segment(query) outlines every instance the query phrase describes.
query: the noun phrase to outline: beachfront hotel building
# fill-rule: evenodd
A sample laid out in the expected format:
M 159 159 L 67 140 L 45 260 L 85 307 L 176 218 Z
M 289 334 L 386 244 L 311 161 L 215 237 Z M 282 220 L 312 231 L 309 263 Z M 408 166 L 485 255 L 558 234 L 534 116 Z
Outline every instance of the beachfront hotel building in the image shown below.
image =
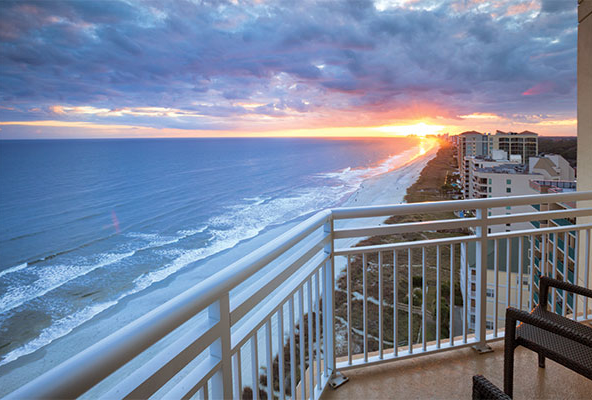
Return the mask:
M 469 164 L 469 178 L 472 182 L 468 198 L 485 198 L 529 195 L 542 193 L 533 182 L 557 182 L 558 186 L 570 187 L 564 182 L 571 182 L 575 189 L 575 171 L 562 156 L 553 154 L 530 157 L 528 165 L 519 162 L 520 156 L 515 154 L 513 162 L 503 160 L 503 153 L 500 161 L 479 157 L 465 157 Z M 505 307 L 495 307 L 495 302 L 506 302 L 506 298 L 515 299 L 528 299 L 528 277 L 520 282 L 519 273 L 517 266 L 519 259 L 530 259 L 529 244 L 520 243 L 517 237 L 509 242 L 501 241 L 497 244 L 492 241 L 488 247 L 487 272 L 488 276 L 487 311 L 489 318 L 488 326 L 492 326 L 494 313 L 498 313 L 498 320 L 505 321 Z M 476 268 L 476 255 L 475 244 L 467 246 L 466 252 L 461 253 L 461 286 L 463 296 L 471 305 L 468 315 L 470 329 L 474 329 L 476 318 L 475 307 L 477 294 L 475 290 Z M 540 228 L 538 221 L 491 225 L 488 229 L 488 234 L 532 229 L 533 225 Z M 488 217 L 527 213 L 532 213 L 535 209 L 530 205 L 509 206 L 488 209 Z M 495 275 L 500 282 L 498 286 L 503 291 L 498 291 L 497 299 L 493 299 Z M 495 259 L 494 253 L 496 244 L 498 253 L 506 256 Z M 558 206 L 544 209 L 545 211 L 558 209 Z M 469 276 L 469 282 L 465 285 L 464 276 Z M 469 268 L 466 274 L 463 269 L 465 265 Z M 507 265 L 511 265 L 509 277 Z M 524 273 L 530 273 L 526 265 Z M 493 152 L 506 153 L 500 149 Z M 538 276 L 534 276 L 535 282 L 538 282 Z M 514 284 L 507 284 L 509 279 Z M 554 240 L 552 236 L 546 240 Z M 521 290 L 524 295 L 517 293 Z M 512 305 L 511 300 L 507 305 Z M 467 257 L 466 263 L 463 257 Z M 550 267 L 547 271 L 553 271 Z M 535 242 L 538 247 L 540 243 Z
M 499 386 L 503 380 L 503 326 L 487 317 L 487 302 L 491 298 L 500 309 L 507 305 L 498 298 L 504 290 L 490 292 L 486 253 L 479 253 L 477 259 L 480 268 L 474 280 L 476 296 L 474 333 L 406 346 L 384 342 L 376 352 L 366 350 L 338 358 L 335 353 L 336 345 L 334 307 L 349 303 L 349 297 L 340 304 L 334 300 L 332 265 L 335 256 L 368 253 L 369 248 L 342 249 L 334 247 L 334 239 L 354 232 L 332 230 L 333 219 L 376 216 L 379 212 L 415 213 L 456 210 L 458 202 L 441 202 L 450 204 L 410 204 L 379 208 L 325 211 L 205 280 L 112 335 L 18 389 L 13 398 L 53 397 L 58 398 L 91 397 L 101 385 L 116 397 L 146 398 L 156 393 L 162 397 L 242 398 L 242 388 L 251 385 L 269 398 L 279 395 L 285 397 L 282 391 L 292 385 L 291 397 L 321 399 L 354 398 L 366 394 L 376 397 L 419 398 L 469 398 L 471 394 L 471 376 L 482 373 Z M 546 204 L 573 204 L 576 208 L 557 210 L 561 218 L 542 210 L 538 214 L 545 219 L 576 218 L 576 226 L 544 228 L 547 235 L 575 231 L 579 239 L 574 255 L 578 284 L 592 288 L 592 276 L 581 273 L 590 271 L 590 227 L 592 216 L 587 210 L 592 204 L 592 173 L 579 173 L 575 193 L 555 180 L 546 190 L 563 192 L 537 195 L 536 201 Z M 524 349 L 517 349 L 514 360 L 516 371 L 521 371 L 520 382 L 514 389 L 515 398 L 588 398 L 591 391 L 589 379 L 550 361 L 544 369 L 537 368 L 536 354 Z M 592 8 L 592 0 L 578 0 L 578 42 L 577 103 L 578 171 L 592 171 Z M 261 275 L 250 292 L 238 299 L 229 300 L 229 292 L 288 250 L 292 250 L 290 264 L 277 275 Z M 479 210 L 482 225 L 476 239 L 483 246 L 488 246 L 486 208 L 512 206 L 532 200 L 519 196 L 466 201 Z M 300 360 L 295 360 L 294 314 L 302 311 L 296 304 L 314 304 L 324 312 L 314 314 L 318 323 L 308 323 L 308 339 L 298 335 Z M 256 351 L 263 335 L 266 350 L 285 343 L 285 336 L 290 338 L 288 357 L 278 357 L 279 368 L 273 369 L 273 354 L 268 350 L 264 358 L 248 362 L 241 356 L 248 347 Z M 358 309 L 354 316 L 364 323 L 355 328 L 366 336 L 366 325 L 384 326 L 387 313 L 380 307 L 377 314 Z M 453 224 L 449 219 L 395 227 L 409 230 Z M 291 321 L 287 330 L 271 326 L 270 320 L 275 315 Z M 418 252 L 429 245 L 419 241 L 397 244 L 399 252 L 413 245 Z M 526 306 L 523 291 L 509 292 L 512 303 Z M 259 370 L 279 371 L 279 379 L 257 379 Z M 528 308 L 536 294 L 535 282 L 529 277 Z M 579 308 L 575 316 L 579 321 L 589 319 L 590 304 L 587 310 Z M 467 246 L 468 239 L 448 238 L 457 248 Z M 311 359 L 309 364 L 317 368 L 306 368 L 303 349 L 306 342 Z M 480 351 L 492 347 L 494 353 L 480 354 L 467 351 L 471 345 Z M 498 275 L 493 283 L 513 282 L 512 276 Z M 186 328 L 179 340 L 166 335 L 180 328 Z M 367 227 L 356 231 L 361 238 L 375 233 Z M 322 238 L 320 252 L 312 253 L 317 243 L 311 232 Z M 194 317 L 203 311 L 209 318 L 196 325 Z M 520 238 L 541 236 L 535 228 Z M 493 238 L 501 244 L 508 235 L 504 232 Z M 393 226 L 377 226 L 374 230 L 393 231 Z M 131 363 L 134 368 L 125 375 L 120 372 Z M 249 381 L 244 378 L 246 368 L 253 372 Z M 342 386 L 344 373 L 350 376 L 349 382 Z M 290 313 L 285 313 L 279 305 L 289 305 Z M 168 340 L 161 348 L 153 349 L 163 340 Z M 302 367 L 297 376 L 295 366 L 298 362 Z M 521 293 L 523 302 L 514 301 Z M 280 384 L 279 390 L 273 386 L 274 381 Z M 290 375 L 299 379 L 285 379 Z M 457 226 L 465 221 L 454 221 Z
M 538 153 L 538 134 L 530 131 L 524 131 L 519 133 L 513 132 L 504 132 L 498 130 L 495 135 L 492 136 L 493 145 L 491 150 L 502 150 L 511 155 L 520 155 L 522 158 L 522 162 L 527 163 L 530 157 L 536 156 Z
M 461 188 L 466 198 L 474 198 L 470 196 L 471 188 L 471 181 L 470 172 L 471 164 L 470 159 L 474 158 L 491 159 L 495 161 L 503 159 L 513 162 L 528 163 L 530 158 L 538 155 L 538 134 L 530 131 L 524 131 L 519 133 L 513 132 L 505 132 L 498 130 L 495 135 L 473 131 L 464 132 L 458 135 L 457 144 L 457 157 L 461 182 Z

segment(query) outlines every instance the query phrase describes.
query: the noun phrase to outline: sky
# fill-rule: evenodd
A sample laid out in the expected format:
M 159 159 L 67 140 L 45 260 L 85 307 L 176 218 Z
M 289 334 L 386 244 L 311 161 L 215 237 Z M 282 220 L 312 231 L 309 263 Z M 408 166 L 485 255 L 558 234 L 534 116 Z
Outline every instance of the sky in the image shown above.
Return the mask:
M 406 134 L 457 133 L 473 129 L 483 132 L 531 130 L 543 135 L 576 135 L 576 86 L 577 0 L 367 0 L 275 1 L 267 0 L 155 1 L 5 1 L 0 1 L 0 139 L 130 137 L 324 136 L 385 136 Z

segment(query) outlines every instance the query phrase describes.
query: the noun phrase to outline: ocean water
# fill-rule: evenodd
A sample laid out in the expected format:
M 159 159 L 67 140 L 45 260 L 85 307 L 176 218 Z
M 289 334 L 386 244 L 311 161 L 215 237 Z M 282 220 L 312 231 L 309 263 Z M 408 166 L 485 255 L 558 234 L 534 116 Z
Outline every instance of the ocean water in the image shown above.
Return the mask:
M 0 141 L 0 367 L 40 349 L 129 297 L 139 294 L 189 268 L 199 269 L 209 259 L 269 229 L 281 227 L 321 209 L 340 205 L 367 179 L 398 168 L 420 154 L 420 140 L 407 138 L 361 140 L 295 139 L 165 139 L 133 140 Z

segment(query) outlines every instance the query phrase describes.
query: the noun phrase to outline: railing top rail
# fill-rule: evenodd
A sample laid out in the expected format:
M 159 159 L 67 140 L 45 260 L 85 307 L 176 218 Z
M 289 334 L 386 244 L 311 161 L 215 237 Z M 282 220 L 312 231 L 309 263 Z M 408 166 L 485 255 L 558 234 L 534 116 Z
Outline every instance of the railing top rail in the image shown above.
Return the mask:
M 497 198 L 493 198 L 462 200 L 456 200 L 432 202 L 403 204 L 382 206 L 348 207 L 336 208 L 332 210 L 333 219 L 362 218 L 383 216 L 402 215 L 414 213 L 453 211 L 525 205 L 587 200 L 592 200 L 592 191 L 583 191 L 579 192 L 535 195 L 516 196 Z
M 261 268 L 289 249 L 309 234 L 330 220 L 331 213 L 328 209 L 314 215 L 273 240 L 230 265 L 107 337 L 8 395 L 6 399 L 37 398 L 42 392 L 44 397 L 55 398 L 64 398 L 77 397 L 118 369 L 182 324 L 220 298 Z

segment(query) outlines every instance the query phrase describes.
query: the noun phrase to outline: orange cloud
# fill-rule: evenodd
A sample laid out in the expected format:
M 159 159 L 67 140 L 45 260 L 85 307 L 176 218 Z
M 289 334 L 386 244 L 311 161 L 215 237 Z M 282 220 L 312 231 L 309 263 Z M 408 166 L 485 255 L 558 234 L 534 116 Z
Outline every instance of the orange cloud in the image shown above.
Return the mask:
M 527 96 L 536 95 L 547 93 L 553 90 L 555 86 L 553 83 L 549 82 L 541 82 L 543 83 L 539 83 L 532 87 L 522 93 L 523 96 Z
M 529 1 L 510 6 L 506 11 L 505 16 L 512 16 L 532 11 L 536 11 L 540 10 L 540 3 L 535 1 Z
M 486 120 L 501 119 L 503 118 L 495 114 L 487 113 L 471 113 L 473 114 L 465 115 L 460 115 L 459 118 L 464 119 L 482 120 L 484 119 Z

